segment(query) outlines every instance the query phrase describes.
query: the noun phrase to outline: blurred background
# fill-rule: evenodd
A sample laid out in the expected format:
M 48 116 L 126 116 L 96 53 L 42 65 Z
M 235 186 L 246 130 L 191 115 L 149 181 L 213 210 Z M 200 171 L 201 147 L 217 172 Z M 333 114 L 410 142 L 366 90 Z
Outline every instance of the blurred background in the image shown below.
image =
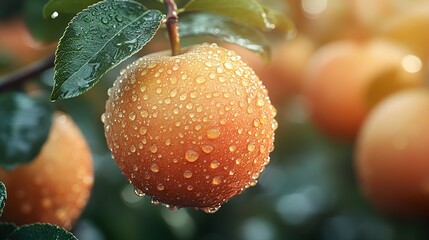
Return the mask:
M 193 239 L 211 240 L 224 239 L 263 240 L 285 239 L 296 240 L 313 239 L 330 240 L 429 240 L 428 206 L 416 214 L 396 214 L 395 210 L 380 209 L 364 191 L 358 176 L 357 160 L 360 131 L 372 109 L 392 93 L 408 88 L 427 88 L 429 45 L 429 0 L 261 0 L 260 2 L 289 17 L 297 27 L 295 34 L 267 33 L 273 50 L 271 61 L 267 61 L 256 54 L 235 46 L 219 43 L 237 52 L 256 72 L 268 88 L 271 99 L 278 111 L 277 119 L 279 127 L 276 133 L 275 149 L 271 156 L 271 161 L 261 176 L 257 185 L 231 200 L 213 215 L 190 209 L 180 209 L 173 211 L 161 206 L 153 206 L 148 197 L 138 197 L 113 161 L 105 142 L 103 125 L 100 120 L 109 88 L 122 68 L 138 57 L 133 57 L 108 73 L 98 85 L 87 93 L 71 100 L 54 102 L 55 107 L 71 115 L 84 134 L 91 148 L 94 159 L 95 179 L 90 201 L 72 231 L 80 240 Z M 12 0 L 0 0 L 0 74 L 6 74 L 47 56 L 55 50 L 56 44 L 42 44 L 34 39 L 38 36 L 49 36 L 48 29 L 39 19 L 45 0 L 18 1 Z M 53 83 L 53 70 L 48 70 L 26 85 L 29 90 L 35 85 L 49 92 Z M 138 55 L 142 55 L 169 48 L 165 33 L 161 32 Z M 144 5 L 164 8 L 154 1 L 141 1 Z M 427 174 L 429 179 L 429 155 L 425 155 Z M 429 193 L 426 188 L 426 200 L 429 207 Z M 192 44 L 193 40 L 184 40 L 184 44 Z M 177 1 L 181 7 L 187 1 Z

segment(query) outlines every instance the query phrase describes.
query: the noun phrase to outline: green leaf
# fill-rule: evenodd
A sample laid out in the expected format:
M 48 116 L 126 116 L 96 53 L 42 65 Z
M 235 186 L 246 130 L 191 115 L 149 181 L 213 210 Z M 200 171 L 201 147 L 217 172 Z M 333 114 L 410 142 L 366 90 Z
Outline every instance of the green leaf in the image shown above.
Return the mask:
M 100 1 L 101 0 L 49 0 L 49 2 L 44 6 L 43 11 L 43 16 L 46 18 L 50 18 L 54 12 L 56 12 L 60 15 L 65 13 L 66 14 L 71 14 L 75 15 L 76 14 L 90 5 Z
M 194 13 L 181 16 L 179 24 L 180 37 L 187 37 L 210 36 L 215 37 L 226 42 L 238 45 L 258 53 L 267 58 L 270 54 L 270 48 L 269 43 L 265 36 L 258 30 L 252 27 L 241 25 L 225 17 L 203 13 Z
M 55 83 L 51 96 L 51 100 L 72 98 L 81 94 L 93 87 L 106 72 L 137 52 L 150 41 L 160 26 L 162 21 L 165 17 L 159 10 L 149 10 L 139 3 L 131 1 L 104 1 L 93 5 L 79 13 L 73 18 L 60 41 L 56 54 L 54 79 Z
M 16 225 L 12 223 L 0 222 L 0 239 L 7 239 L 17 228 L 17 226 Z
M 62 14 L 55 18 L 44 18 L 41 13 L 45 4 L 46 4 L 46 0 L 26 0 L 24 7 L 24 16 L 26 24 L 34 38 L 40 41 L 47 42 L 58 41 L 62 35 L 69 21 L 73 18 L 74 14 Z
M 198 11 L 215 13 L 216 14 L 231 18 L 240 22 L 257 27 L 261 29 L 267 30 L 274 29 L 275 25 L 267 15 L 266 9 L 262 6 L 255 0 L 215 0 L 217 1 L 209 0 L 192 0 L 186 4 L 183 9 L 179 10 L 182 12 L 193 12 Z
M 2 216 L 3 210 L 6 202 L 7 196 L 6 188 L 3 182 L 0 181 L 0 216 Z
M 77 238 L 71 233 L 62 228 L 51 224 L 41 223 L 34 223 L 36 224 L 31 224 L 20 227 L 11 234 L 6 240 L 30 240 L 28 239 L 35 240 L 77 240 Z
M 51 103 L 45 99 L 40 99 L 29 97 L 23 93 L 13 92 L 0 94 L 0 165 L 9 169 L 16 167 L 17 165 L 29 162 L 37 156 L 42 146 L 45 142 L 49 133 L 52 121 L 53 108 Z

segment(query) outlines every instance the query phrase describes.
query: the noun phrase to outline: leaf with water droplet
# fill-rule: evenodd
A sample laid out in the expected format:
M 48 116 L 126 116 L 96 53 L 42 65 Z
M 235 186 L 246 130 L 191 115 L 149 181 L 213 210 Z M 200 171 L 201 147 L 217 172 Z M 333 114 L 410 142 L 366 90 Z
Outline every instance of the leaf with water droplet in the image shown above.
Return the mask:
M 179 11 L 184 12 L 210 12 L 219 15 L 231 18 L 242 23 L 256 27 L 265 30 L 271 30 L 276 27 L 275 22 L 270 16 L 267 12 L 267 9 L 262 6 L 257 0 L 219 0 L 215 1 L 209 0 L 191 0 Z
M 238 45 L 262 55 L 266 58 L 269 58 L 270 50 L 269 42 L 265 36 L 257 29 L 253 27 L 239 24 L 228 18 L 220 16 L 204 13 L 194 13 L 181 16 L 179 24 L 180 36 L 183 37 L 201 37 L 208 36 L 215 37 L 226 42 Z
M 81 94 L 93 87 L 106 72 L 143 48 L 152 38 L 159 28 L 165 16 L 158 10 L 149 10 L 139 3 L 131 1 L 104 1 L 92 5 L 76 15 L 69 24 L 64 34 L 59 43 L 58 48 L 56 53 L 54 78 L 55 82 L 51 96 L 51 100 L 72 98 Z M 90 22 L 83 20 L 90 18 Z M 92 14 L 95 12 L 101 14 Z
M 58 12 L 60 15 L 64 13 L 67 14 L 73 14 L 73 15 L 88 7 L 88 6 L 100 1 L 101 0 L 49 0 L 45 5 L 43 9 L 43 16 L 46 18 L 50 18 L 51 16 L 54 12 Z
M 4 208 L 6 202 L 7 196 L 6 188 L 3 182 L 0 181 L 0 216 L 1 216 L 3 212 L 3 208 Z
M 42 146 L 48 137 L 52 121 L 52 114 L 54 110 L 51 103 L 44 98 L 37 98 L 31 97 L 23 93 L 15 92 L 11 92 L 0 95 L 0 165 L 9 169 L 16 167 L 17 165 L 29 162 L 37 156 Z
M 9 235 L 8 240 L 25 240 L 29 239 L 34 240 L 77 240 L 77 238 L 71 233 L 60 227 L 51 224 L 45 223 L 33 223 L 35 224 L 30 224 L 19 227 L 13 232 Z

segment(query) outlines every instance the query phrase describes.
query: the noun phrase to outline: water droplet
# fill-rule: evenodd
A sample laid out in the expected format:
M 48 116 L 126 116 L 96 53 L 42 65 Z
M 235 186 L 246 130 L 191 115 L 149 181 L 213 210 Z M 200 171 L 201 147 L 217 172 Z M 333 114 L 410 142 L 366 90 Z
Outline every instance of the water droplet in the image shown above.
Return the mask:
M 140 134 L 145 135 L 147 132 L 147 128 L 145 126 L 141 126 L 143 127 L 140 127 L 139 132 Z
M 147 118 L 149 115 L 149 113 L 148 112 L 143 110 L 143 111 L 140 112 L 141 117 L 143 118 Z
M 210 168 L 215 169 L 219 167 L 219 162 L 215 160 L 210 163 Z
M 179 69 L 179 67 L 176 63 L 175 65 L 173 65 L 172 69 L 175 71 Z
M 206 82 L 206 81 L 205 77 L 200 75 L 201 76 L 197 76 L 195 79 L 196 82 L 200 84 Z
M 187 93 L 182 93 L 179 98 L 181 101 L 186 100 L 187 96 Z
M 185 170 L 183 174 L 184 177 L 189 179 L 190 178 L 191 178 L 193 174 L 192 173 L 190 170 Z
M 151 202 L 151 204 L 155 206 L 160 204 L 160 202 L 158 200 L 154 199 L 152 199 Z
M 136 151 L 136 149 L 135 145 L 131 145 L 130 147 L 130 151 L 133 153 L 137 152 Z
M 209 129 L 206 134 L 208 139 L 218 139 L 220 136 L 220 129 L 216 128 L 212 128 L 214 129 Z
M 50 18 L 51 17 L 53 19 L 57 18 L 59 15 L 59 13 L 55 11 L 51 14 Z
M 185 156 L 186 160 L 188 160 L 190 162 L 196 162 L 194 161 L 198 160 L 199 156 L 198 152 L 197 152 L 193 150 L 188 150 L 187 152 L 186 150 Z
M 230 69 L 228 70 L 232 70 L 233 69 L 233 65 L 232 62 L 228 61 L 227 60 L 224 64 L 225 68 Z
M 105 17 L 104 16 L 101 20 L 102 23 L 105 24 L 109 23 L 109 20 Z
M 258 97 L 256 101 L 256 106 L 261 107 L 265 105 L 265 102 L 263 98 Z
M 154 144 L 150 146 L 150 150 L 152 153 L 156 153 L 158 149 L 157 147 L 158 146 Z
M 134 192 L 136 196 L 141 197 L 145 196 L 145 193 L 139 189 L 138 188 L 134 188 Z
M 129 114 L 129 119 L 132 121 L 134 121 L 136 117 L 136 113 L 135 115 L 134 111 L 131 111 Z
M 105 123 L 106 118 L 106 114 L 104 112 L 101 116 L 101 122 L 104 123 Z
M 213 148 L 211 145 L 203 145 L 202 148 L 203 152 L 208 153 L 212 152 Z
M 170 97 L 175 97 L 177 94 L 177 89 L 174 89 L 170 91 Z
M 215 206 L 211 207 L 207 207 L 203 208 L 200 209 L 206 213 L 212 214 L 213 213 L 217 212 L 220 208 L 222 206 Z
M 260 123 L 259 119 L 255 119 L 253 122 L 253 124 L 255 127 L 259 127 Z
M 236 146 L 232 145 L 229 147 L 229 149 L 232 153 L 233 152 L 236 150 Z
M 153 163 L 155 164 L 152 164 L 150 168 L 152 172 L 156 173 L 159 172 L 159 168 L 157 164 Z
M 247 147 L 248 151 L 253 152 L 255 150 L 256 146 L 257 145 L 253 142 L 250 142 Z
M 165 186 L 161 184 L 159 184 L 158 183 L 157 188 L 159 191 L 163 191 L 165 188 Z
M 123 21 L 122 16 L 118 15 L 116 15 L 115 18 L 118 22 L 122 22 Z
M 214 185 L 218 185 L 222 183 L 222 176 L 217 176 L 212 179 L 212 184 Z

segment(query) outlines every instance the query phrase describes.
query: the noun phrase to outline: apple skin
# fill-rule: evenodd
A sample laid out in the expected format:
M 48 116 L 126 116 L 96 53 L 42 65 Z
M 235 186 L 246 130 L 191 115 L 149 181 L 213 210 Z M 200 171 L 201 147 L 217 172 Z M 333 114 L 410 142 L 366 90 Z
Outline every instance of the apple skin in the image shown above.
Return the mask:
M 253 71 L 233 52 L 213 44 L 202 44 L 190 48 L 178 56 L 169 56 L 170 52 L 159 53 L 143 57 L 126 68 L 109 91 L 109 97 L 103 117 L 107 142 L 116 162 L 126 177 L 140 193 L 169 206 L 200 208 L 207 212 L 213 212 L 229 199 L 255 184 L 257 179 L 269 161 L 269 154 L 273 149 L 273 138 L 277 123 L 274 118 L 276 112 L 267 95 L 267 91 Z
M 401 91 L 385 99 L 371 111 L 359 135 L 356 147 L 355 166 L 359 184 L 365 196 L 379 210 L 388 214 L 405 217 L 429 217 L 429 149 L 427 145 L 429 141 L 429 90 L 417 88 Z
M 86 205 L 89 198 L 93 183 L 93 169 L 91 153 L 86 141 L 78 128 L 67 114 L 55 112 L 50 134 L 47 141 L 43 146 L 40 153 L 32 162 L 18 167 L 10 171 L 0 169 L 0 179 L 6 185 L 8 197 L 3 215 L 0 220 L 21 225 L 37 222 L 51 223 L 70 230 Z
M 349 141 L 355 139 L 363 121 L 371 108 L 377 104 L 383 98 L 400 89 L 422 85 L 422 71 L 412 72 L 405 70 L 403 63 L 404 57 L 408 56 L 407 50 L 395 44 L 383 39 L 371 39 L 368 41 L 360 42 L 352 40 L 342 40 L 333 42 L 318 49 L 312 57 L 308 66 L 303 95 L 312 120 L 320 129 L 333 138 Z

